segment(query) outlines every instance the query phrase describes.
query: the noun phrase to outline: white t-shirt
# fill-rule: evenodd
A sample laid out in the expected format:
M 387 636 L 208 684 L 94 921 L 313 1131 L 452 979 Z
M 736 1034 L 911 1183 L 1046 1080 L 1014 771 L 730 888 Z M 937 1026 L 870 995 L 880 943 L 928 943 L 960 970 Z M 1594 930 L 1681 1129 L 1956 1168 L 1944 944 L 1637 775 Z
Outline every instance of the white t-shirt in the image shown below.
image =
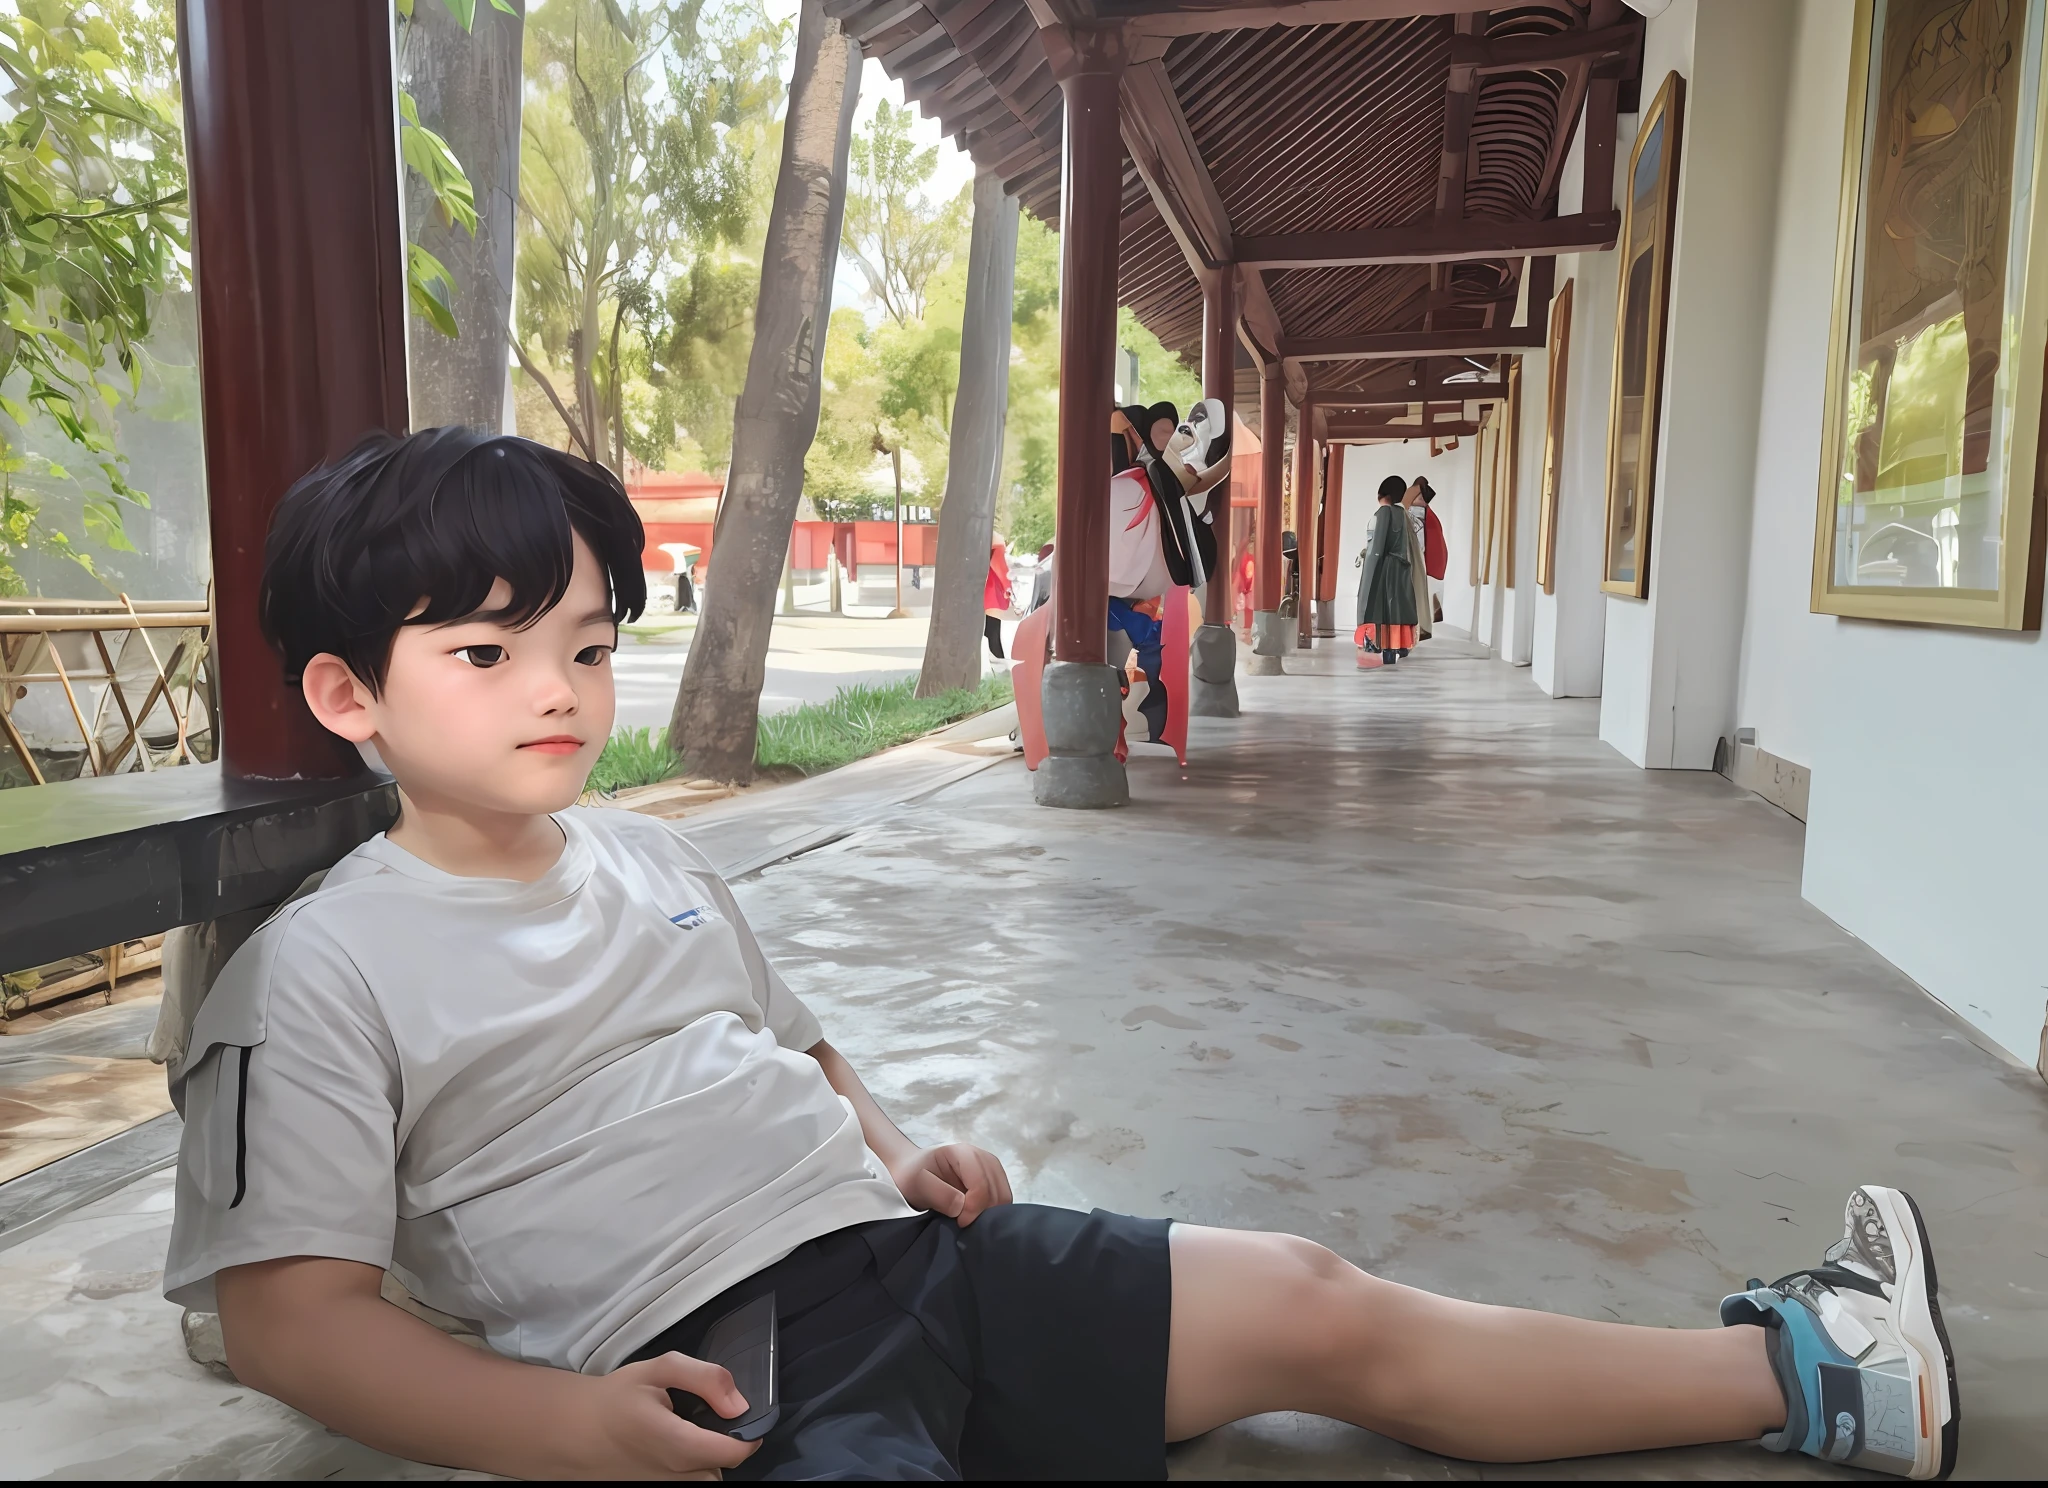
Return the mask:
M 804 1052 L 821 1038 L 818 1022 L 767 963 L 727 887 L 703 856 L 661 822 L 623 811 L 574 809 L 557 816 L 567 839 L 559 862 L 535 883 L 450 876 L 378 835 L 341 860 L 317 894 L 284 907 L 231 959 L 200 1009 L 187 1055 L 170 1072 L 185 1124 L 165 1290 L 172 1302 L 208 1309 L 221 1268 L 298 1254 L 388 1266 L 423 1303 L 477 1324 L 497 1352 L 536 1363 L 604 1373 L 670 1324 L 807 1240 L 852 1224 L 911 1215 L 845 1102 Z

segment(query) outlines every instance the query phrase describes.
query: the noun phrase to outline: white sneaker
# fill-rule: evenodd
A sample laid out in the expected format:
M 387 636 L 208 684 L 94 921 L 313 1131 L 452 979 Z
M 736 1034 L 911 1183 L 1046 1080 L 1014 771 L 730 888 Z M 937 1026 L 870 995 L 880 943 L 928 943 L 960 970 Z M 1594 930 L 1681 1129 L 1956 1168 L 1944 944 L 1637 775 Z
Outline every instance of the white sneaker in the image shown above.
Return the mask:
M 1726 1298 L 1720 1306 L 1723 1323 L 1766 1326 L 1769 1354 L 1787 1401 L 1787 1425 L 1763 1438 L 1763 1445 L 1779 1452 L 1799 1451 L 1825 1460 L 1922 1480 L 1946 1478 L 1954 1468 L 1960 1413 L 1952 1354 L 1937 1302 L 1937 1278 L 1924 1223 L 1911 1197 L 1896 1189 L 1866 1186 L 1853 1191 L 1846 1206 L 1844 1238 L 1829 1248 L 1821 1265 Z

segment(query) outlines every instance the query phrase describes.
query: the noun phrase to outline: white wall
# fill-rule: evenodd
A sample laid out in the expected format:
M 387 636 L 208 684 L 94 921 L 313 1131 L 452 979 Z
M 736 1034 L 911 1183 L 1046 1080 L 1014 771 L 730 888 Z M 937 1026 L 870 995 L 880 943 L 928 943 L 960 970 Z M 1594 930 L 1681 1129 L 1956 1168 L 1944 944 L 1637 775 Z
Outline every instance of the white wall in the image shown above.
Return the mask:
M 1600 735 L 1634 762 L 1649 767 L 1710 769 L 1719 740 L 1733 731 L 1742 635 L 1736 619 L 1745 612 L 1757 419 L 1782 130 L 1794 9 L 1777 0 L 1683 0 L 1648 25 L 1642 93 L 1647 106 L 1671 69 L 1688 78 L 1681 152 L 1676 250 L 1673 254 L 1647 600 L 1609 596 Z
M 1803 891 L 1810 901 L 2027 1064 L 2038 1055 L 2048 981 L 2048 851 L 2048 778 L 2039 741 L 2048 737 L 2048 646 L 2039 635 L 1838 619 L 1809 613 L 1820 437 L 1851 24 L 1852 0 L 1801 0 L 1789 44 L 1794 81 L 1785 122 L 1753 476 L 1754 511 L 1736 723 L 1757 729 L 1760 747 L 1812 769 Z
M 1617 286 L 1615 253 L 1561 255 L 1556 272 L 1559 289 L 1569 280 L 1574 286 L 1559 483 L 1552 594 L 1535 591 L 1531 660 L 1535 683 L 1553 697 L 1596 697 L 1601 694 L 1607 600 L 1599 587 L 1601 575 L 1607 420 L 1611 382 Z M 1582 127 L 1560 177 L 1560 214 L 1581 211 L 1584 160 Z M 1616 175 L 1625 171 L 1627 144 L 1617 149 Z M 1540 485 L 1531 499 L 1540 502 Z
M 1825 668 L 1838 623 L 1810 612 L 1810 584 L 1818 495 L 1822 409 L 1831 310 L 1853 0 L 1801 3 L 1793 45 L 1793 87 L 1784 126 L 1786 144 L 1780 176 L 1763 374 L 1760 380 L 1750 572 L 1735 723 L 1756 729 L 1759 748 L 1811 768 L 1815 758 L 1814 681 Z
M 1505 590 L 1500 655 L 1515 666 L 1528 666 L 1532 663 L 1537 600 L 1541 593 L 1536 574 L 1536 536 L 1540 503 L 1544 432 L 1548 406 L 1548 350 L 1531 352 L 1521 357 L 1520 404 L 1515 473 L 1516 510 L 1513 534 L 1513 585 Z
M 1468 622 L 1471 592 L 1466 569 L 1471 519 L 1471 440 L 1464 439 L 1458 449 L 1431 458 L 1425 441 L 1347 446 L 1345 458 L 1339 533 L 1339 560 L 1335 616 L 1340 636 L 1349 637 L 1356 622 L 1356 593 L 1360 572 L 1354 560 L 1368 544 L 1380 480 L 1392 473 L 1408 481 L 1425 474 L 1438 494 L 1432 507 L 1443 526 L 1450 552 L 1444 599 L 1446 621 L 1462 630 Z

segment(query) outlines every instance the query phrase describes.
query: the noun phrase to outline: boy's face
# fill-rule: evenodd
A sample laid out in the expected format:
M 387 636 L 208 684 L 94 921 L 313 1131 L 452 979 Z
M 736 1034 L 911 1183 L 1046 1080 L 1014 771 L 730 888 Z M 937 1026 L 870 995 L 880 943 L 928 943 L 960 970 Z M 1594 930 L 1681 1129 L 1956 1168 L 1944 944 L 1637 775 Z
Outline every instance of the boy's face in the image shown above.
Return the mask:
M 615 708 L 611 655 L 618 639 L 602 566 L 580 535 L 575 537 L 573 578 L 561 602 L 524 629 L 482 619 L 456 620 L 440 626 L 406 625 L 395 635 L 382 695 L 374 698 L 337 658 L 323 655 L 307 665 L 304 684 L 308 702 L 323 725 L 351 741 L 371 743 L 409 796 L 447 809 L 526 815 L 553 812 L 574 804 L 611 729 Z M 488 612 L 506 603 L 510 586 L 500 579 L 482 607 Z

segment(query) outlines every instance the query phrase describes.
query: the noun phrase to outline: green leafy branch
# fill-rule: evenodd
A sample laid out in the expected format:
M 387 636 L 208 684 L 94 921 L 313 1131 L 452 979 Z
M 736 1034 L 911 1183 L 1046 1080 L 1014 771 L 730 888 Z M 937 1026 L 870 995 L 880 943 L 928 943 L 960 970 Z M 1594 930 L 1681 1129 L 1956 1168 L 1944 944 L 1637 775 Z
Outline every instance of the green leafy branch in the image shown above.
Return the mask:
M 32 550 L 63 557 L 92 572 L 91 558 L 72 537 L 40 522 L 41 502 L 20 476 L 72 482 L 66 466 L 28 453 L 24 441 L 31 416 L 41 414 L 97 469 L 109 494 L 86 501 L 84 537 L 110 549 L 133 551 L 122 524 L 123 504 L 147 506 L 146 494 L 130 485 L 115 439 L 112 411 L 139 391 L 153 309 L 165 291 L 183 283 L 188 265 L 187 205 L 171 28 L 138 12 L 130 0 L 101 0 L 89 6 L 56 0 L 19 0 L 10 12 L 0 12 L 0 90 L 12 112 L 0 125 L 0 387 L 0 505 L 0 589 L 18 593 L 24 585 L 13 558 Z
M 407 91 L 399 92 L 401 157 L 429 189 L 443 226 L 459 226 L 474 237 L 479 220 L 473 187 L 462 165 L 445 139 L 420 121 L 415 100 Z M 461 333 L 452 306 L 455 284 L 445 264 L 421 246 L 410 244 L 407 259 L 408 296 L 412 309 L 442 334 L 454 340 Z M 466 34 L 473 34 L 477 0 L 443 0 L 444 6 Z M 414 15 L 415 0 L 393 0 L 402 25 L 411 23 Z M 507 0 L 487 0 L 493 9 L 510 16 L 519 14 Z

